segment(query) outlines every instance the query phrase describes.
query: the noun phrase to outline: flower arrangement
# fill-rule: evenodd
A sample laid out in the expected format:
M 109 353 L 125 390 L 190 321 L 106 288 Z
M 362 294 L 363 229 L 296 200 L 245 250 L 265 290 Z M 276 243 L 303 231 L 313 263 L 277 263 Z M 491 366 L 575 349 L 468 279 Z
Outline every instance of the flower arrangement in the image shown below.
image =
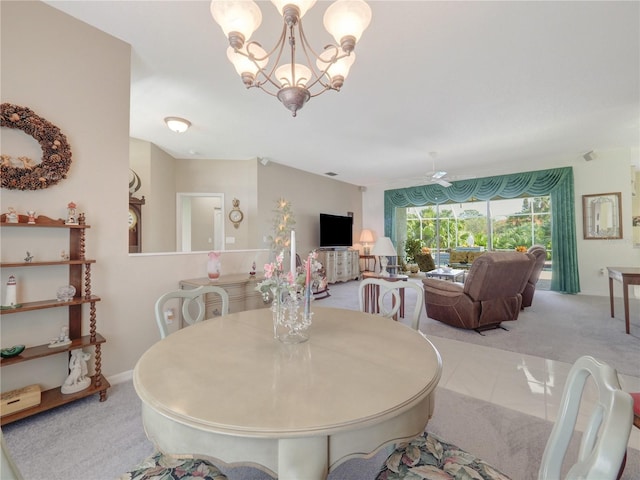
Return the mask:
M 316 281 L 315 277 L 323 266 L 316 259 L 316 251 L 310 254 L 302 267 L 296 267 L 295 262 L 291 270 L 285 272 L 283 267 L 284 251 L 281 251 L 276 257 L 275 262 L 264 264 L 265 279 L 256 286 L 256 290 L 261 292 L 266 303 L 272 295 L 273 302 L 271 308 L 273 313 L 274 337 L 285 343 L 297 343 L 305 341 L 309 338 L 308 330 L 311 324 L 312 313 L 310 307 L 312 296 L 312 286 Z M 300 299 L 303 299 L 303 311 L 301 316 L 299 309 Z
M 429 248 L 425 246 L 424 245 L 421 249 L 421 253 L 426 254 L 430 254 L 431 252 L 430 248 Z
M 527 247 L 522 245 L 518 246 L 514 249 L 518 252 L 525 253 L 527 252 Z
M 317 259 L 317 251 L 311 252 L 306 262 L 302 266 L 295 269 L 295 275 L 293 269 L 285 272 L 283 267 L 284 257 L 284 249 L 276 256 L 275 261 L 264 265 L 265 279 L 257 284 L 256 289 L 261 292 L 265 301 L 268 301 L 270 294 L 283 296 L 284 292 L 293 295 L 304 293 L 305 288 L 321 282 L 320 273 L 322 265 Z

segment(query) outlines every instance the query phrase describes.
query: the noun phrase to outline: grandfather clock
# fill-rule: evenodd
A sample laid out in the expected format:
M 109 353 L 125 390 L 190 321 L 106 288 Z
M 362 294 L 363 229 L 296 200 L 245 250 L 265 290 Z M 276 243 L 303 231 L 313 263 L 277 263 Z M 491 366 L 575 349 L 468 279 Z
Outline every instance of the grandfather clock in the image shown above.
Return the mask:
M 129 217 L 128 221 L 129 227 L 129 253 L 141 253 L 142 247 L 142 207 L 145 203 L 144 195 L 141 199 L 131 196 L 129 198 Z

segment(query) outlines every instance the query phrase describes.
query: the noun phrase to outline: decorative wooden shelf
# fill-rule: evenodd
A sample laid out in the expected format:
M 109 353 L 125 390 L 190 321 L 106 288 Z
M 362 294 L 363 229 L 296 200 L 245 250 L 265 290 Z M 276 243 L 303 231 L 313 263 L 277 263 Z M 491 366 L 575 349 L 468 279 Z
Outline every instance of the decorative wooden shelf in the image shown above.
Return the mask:
M 39 405 L 4 416 L 0 417 L 0 424 L 4 425 L 56 407 L 58 407 L 97 393 L 103 394 L 111 386 L 104 376 L 100 374 L 91 377 L 91 385 L 86 389 L 70 394 L 61 394 L 61 387 L 55 388 L 41 392 L 41 402 Z
M 60 347 L 51 348 L 46 344 L 26 348 L 22 353 L 13 357 L 5 358 L 0 358 L 0 366 L 6 366 L 44 357 L 94 345 L 105 343 L 106 339 L 101 335 L 97 333 L 94 338 L 88 335 L 72 340 L 71 344 Z
M 94 363 L 95 373 L 91 378 L 91 383 L 88 388 L 72 394 L 61 394 L 61 386 L 41 393 L 41 404 L 0 417 L 2 425 L 48 410 L 94 394 L 99 393 L 101 402 L 106 400 L 106 390 L 111 386 L 101 373 L 101 345 L 107 341 L 96 330 L 97 323 L 95 303 L 101 300 L 100 297 L 91 294 L 91 265 L 95 260 L 85 258 L 85 230 L 90 227 L 86 225 L 84 213 L 78 216 L 78 224 L 69 225 L 62 219 L 53 219 L 42 215 L 35 218 L 35 224 L 29 224 L 27 215 L 18 215 L 18 223 L 6 223 L 6 214 L 1 214 L 0 219 L 0 227 L 41 228 L 62 228 L 68 230 L 69 244 L 69 260 L 61 260 L 26 262 L 0 262 L 0 268 L 66 266 L 68 270 L 66 282 L 76 288 L 76 296 L 69 301 L 64 302 L 51 299 L 21 303 L 17 308 L 0 308 L 0 316 L 53 308 L 67 307 L 68 311 L 68 323 L 70 344 L 49 349 L 49 344 L 31 346 L 14 357 L 0 359 L 0 366 L 3 367 L 63 353 L 69 355 L 70 351 L 90 347 L 94 349 Z M 88 315 L 88 335 L 83 335 L 83 313 L 85 304 L 89 304 Z
M 0 315 L 10 314 L 43 309 L 54 308 L 92 303 L 102 300 L 97 296 L 92 295 L 88 298 L 80 297 L 74 297 L 70 302 L 65 302 L 57 301 L 56 299 L 22 303 L 20 307 L 16 308 L 4 308 L 0 310 Z
M 32 267 L 44 266 L 63 265 L 78 265 L 95 263 L 96 260 L 83 259 L 85 260 L 75 260 L 53 261 L 26 262 L 4 263 L 0 263 L 0 268 Z

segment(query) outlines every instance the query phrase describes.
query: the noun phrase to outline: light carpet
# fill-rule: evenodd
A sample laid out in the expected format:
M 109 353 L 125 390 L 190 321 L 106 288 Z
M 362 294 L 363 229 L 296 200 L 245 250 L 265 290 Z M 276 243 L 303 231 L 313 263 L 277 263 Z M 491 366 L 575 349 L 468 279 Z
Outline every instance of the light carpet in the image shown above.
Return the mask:
M 428 318 L 424 309 L 421 316 L 420 329 L 426 334 L 479 345 L 546 358 L 572 364 L 582 355 L 591 355 L 607 363 L 623 374 L 638 376 L 640 371 L 640 299 L 630 299 L 631 323 L 631 335 L 625 334 L 624 313 L 621 297 L 615 299 L 615 318 L 610 317 L 609 298 L 604 296 L 570 295 L 537 289 L 532 306 L 522 310 L 517 321 L 502 322 L 508 332 L 498 329 L 485 331 L 483 336 L 472 330 L 459 329 Z M 358 281 L 330 285 L 330 297 L 317 301 L 317 305 L 357 309 Z M 415 304 L 416 293 L 408 289 L 405 294 L 406 311 L 410 312 Z M 421 278 L 411 278 L 410 281 L 421 282 Z
M 152 453 L 153 447 L 146 437 L 141 423 L 140 402 L 130 382 L 111 386 L 107 401 L 102 403 L 94 396 L 2 427 L 7 444 L 26 480 L 112 480 Z M 610 319 L 607 298 L 562 295 L 552 292 L 538 291 L 534 300 L 534 305 L 523 312 L 518 321 L 506 323 L 511 331 L 494 330 L 483 336 L 444 325 L 426 318 L 422 318 L 422 329 L 428 334 L 555 359 L 569 363 L 586 353 L 602 358 L 623 373 L 638 375 L 638 321 L 634 318 L 632 335 L 625 335 L 623 322 L 620 318 Z M 428 425 L 429 430 L 487 460 L 515 480 L 537 479 L 538 464 L 552 426 L 550 422 L 438 387 L 434 417 Z M 340 466 L 329 475 L 329 480 L 358 480 L 373 479 L 386 456 L 384 450 L 372 458 L 351 460 Z M 317 305 L 357 309 L 357 282 L 331 285 L 331 297 L 317 301 Z M 230 480 L 269 480 L 269 476 L 253 467 L 224 469 Z M 640 452 L 629 448 L 629 456 L 623 480 L 640 479 Z M 406 298 L 408 310 L 414 298 L 408 293 Z M 638 312 L 639 304 L 634 302 L 632 312 Z M 575 443 L 571 455 L 575 456 Z
M 141 421 L 140 404 L 131 381 L 112 386 L 107 402 L 100 403 L 95 395 L 74 403 L 3 427 L 3 432 L 9 449 L 26 480 L 113 480 L 153 452 L 153 445 L 146 439 Z M 436 398 L 436 409 L 427 429 L 469 451 L 497 467 L 514 480 L 536 480 L 540 460 L 552 426 L 550 422 L 438 387 Z M 373 480 L 387 455 L 384 450 L 369 459 L 356 459 L 345 462 L 329 475 L 328 480 Z M 229 468 L 221 467 L 231 480 L 271 480 L 270 476 L 255 468 L 245 467 Z M 640 479 L 640 452 L 629 448 L 627 464 L 622 480 Z M 575 458 L 578 449 L 575 438 L 569 452 L 569 458 Z

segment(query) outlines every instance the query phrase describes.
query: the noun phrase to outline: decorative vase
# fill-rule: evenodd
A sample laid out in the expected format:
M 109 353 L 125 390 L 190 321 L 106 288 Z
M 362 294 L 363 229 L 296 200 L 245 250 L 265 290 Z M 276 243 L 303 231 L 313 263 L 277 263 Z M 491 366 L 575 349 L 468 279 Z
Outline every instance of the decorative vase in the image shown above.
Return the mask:
M 221 267 L 220 258 L 220 254 L 217 252 L 209 252 L 208 256 L 209 258 L 207 264 L 207 271 L 209 279 L 218 279 L 220 276 Z
M 311 325 L 312 312 L 306 312 L 306 315 L 300 311 L 299 300 L 297 294 L 275 289 L 273 292 L 274 298 L 271 307 L 273 316 L 274 338 L 285 344 L 293 344 L 305 342 L 309 339 L 309 329 Z

